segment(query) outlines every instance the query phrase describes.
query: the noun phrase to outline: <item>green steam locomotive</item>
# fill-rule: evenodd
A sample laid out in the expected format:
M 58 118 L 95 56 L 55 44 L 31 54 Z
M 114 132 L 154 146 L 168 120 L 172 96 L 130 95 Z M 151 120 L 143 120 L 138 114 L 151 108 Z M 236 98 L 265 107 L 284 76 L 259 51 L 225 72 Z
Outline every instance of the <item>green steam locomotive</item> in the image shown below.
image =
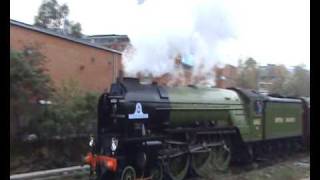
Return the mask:
M 283 151 L 287 149 L 298 149 L 308 144 L 309 134 L 309 102 L 302 98 L 282 98 L 263 95 L 251 90 L 247 90 L 236 88 L 224 89 L 192 86 L 182 87 L 166 87 L 160 86 L 155 83 L 149 84 L 140 84 L 139 80 L 134 78 L 125 78 L 112 84 L 110 91 L 105 93 L 100 97 L 98 107 L 98 126 L 96 139 L 91 138 L 90 145 L 92 150 L 86 158 L 86 162 L 91 165 L 91 174 L 97 179 L 111 179 L 132 180 L 140 178 L 158 180 L 168 179 L 175 180 L 185 179 L 189 174 L 204 177 L 208 176 L 213 172 L 219 173 L 227 170 L 231 162 L 250 162 L 256 157 L 268 151 Z

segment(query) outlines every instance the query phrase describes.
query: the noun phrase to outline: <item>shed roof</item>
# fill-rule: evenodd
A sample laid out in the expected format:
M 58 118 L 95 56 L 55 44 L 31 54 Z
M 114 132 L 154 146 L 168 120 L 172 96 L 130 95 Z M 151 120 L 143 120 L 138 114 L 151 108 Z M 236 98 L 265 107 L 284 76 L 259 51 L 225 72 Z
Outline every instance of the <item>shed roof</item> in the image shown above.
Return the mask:
M 95 48 L 105 50 L 113 53 L 122 54 L 120 51 L 114 50 L 110 48 L 105 47 L 94 44 L 86 41 L 68 36 L 56 33 L 57 32 L 52 31 L 47 29 L 41 28 L 34 26 L 21 22 L 14 20 L 11 19 L 10 21 L 10 25 L 18 26 L 24 28 L 38 32 L 42 33 L 59 38 L 60 38 L 77 43 Z
M 106 38 L 119 37 L 128 38 L 128 36 L 126 35 L 110 34 L 107 34 L 103 35 L 92 35 L 85 37 L 88 38 Z

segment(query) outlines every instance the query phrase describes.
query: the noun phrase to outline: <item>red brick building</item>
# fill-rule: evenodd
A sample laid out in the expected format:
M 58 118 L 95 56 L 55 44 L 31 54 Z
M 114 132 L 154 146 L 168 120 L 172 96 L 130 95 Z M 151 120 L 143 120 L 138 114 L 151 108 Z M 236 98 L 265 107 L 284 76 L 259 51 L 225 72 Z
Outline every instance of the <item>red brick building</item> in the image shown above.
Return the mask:
M 89 91 L 96 91 L 101 92 L 107 88 L 109 88 L 111 83 L 116 79 L 121 69 L 121 52 L 105 47 L 100 46 L 81 40 L 58 34 L 48 30 L 39 28 L 16 21 L 12 20 L 10 22 L 10 48 L 16 50 L 22 50 L 26 47 L 30 46 L 38 48 L 41 53 L 46 57 L 46 62 L 45 66 L 55 85 L 58 86 L 63 82 L 71 80 L 77 81 L 82 89 Z
M 184 85 L 182 86 L 197 84 L 215 84 L 215 87 L 222 88 L 235 87 L 236 85 L 236 79 L 238 75 L 238 71 L 237 67 L 230 65 L 226 65 L 223 67 L 215 67 L 212 69 L 212 73 L 206 74 L 198 73 L 200 74 L 194 74 L 192 67 L 183 64 L 178 58 L 175 63 L 176 63 L 177 72 L 175 76 L 171 74 L 167 74 L 163 75 L 160 77 L 153 78 L 153 81 L 157 82 L 158 84 L 165 85 Z
M 238 74 L 237 67 L 230 65 L 225 65 L 223 68 L 215 67 L 216 82 L 216 86 L 220 88 L 236 87 L 236 79 Z

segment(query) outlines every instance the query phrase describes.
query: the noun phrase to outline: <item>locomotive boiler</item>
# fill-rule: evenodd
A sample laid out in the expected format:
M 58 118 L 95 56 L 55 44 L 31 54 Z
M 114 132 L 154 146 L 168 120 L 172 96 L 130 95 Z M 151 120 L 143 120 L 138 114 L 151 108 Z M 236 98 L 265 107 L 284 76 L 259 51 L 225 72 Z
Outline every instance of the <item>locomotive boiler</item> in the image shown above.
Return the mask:
M 134 78 L 125 78 L 111 85 L 110 91 L 102 94 L 98 104 L 98 116 L 97 137 L 89 142 L 92 149 L 85 160 L 91 167 L 92 174 L 98 179 L 112 179 L 131 180 L 139 178 L 180 180 L 184 179 L 190 174 L 206 177 L 213 172 L 219 173 L 227 171 L 230 162 L 245 161 L 251 161 L 258 155 L 270 151 L 299 148 L 308 135 L 308 131 L 307 104 L 303 99 L 293 98 L 281 98 L 266 96 L 253 91 L 236 88 L 225 89 L 193 86 L 181 87 L 165 87 L 154 84 L 140 84 L 139 80 Z

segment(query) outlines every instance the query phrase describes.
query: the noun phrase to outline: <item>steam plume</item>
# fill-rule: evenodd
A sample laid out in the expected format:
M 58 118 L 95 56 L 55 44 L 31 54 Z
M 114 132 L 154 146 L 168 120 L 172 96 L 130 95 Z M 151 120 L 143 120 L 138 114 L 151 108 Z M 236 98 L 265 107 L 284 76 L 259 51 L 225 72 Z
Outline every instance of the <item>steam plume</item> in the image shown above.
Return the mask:
M 182 60 L 191 65 L 194 71 L 209 72 L 217 62 L 222 60 L 219 53 L 219 44 L 224 41 L 233 37 L 232 25 L 228 18 L 228 12 L 221 0 L 202 0 L 198 1 L 190 0 L 146 0 L 143 4 L 138 6 L 135 13 L 134 25 L 128 34 L 133 47 L 126 50 L 123 58 L 125 73 L 130 76 L 135 76 L 138 72 L 147 74 L 150 73 L 155 76 L 160 76 L 166 73 L 170 73 L 174 74 L 175 69 L 175 58 L 181 56 Z
M 193 65 L 193 70 L 194 74 L 200 73 L 205 74 L 209 73 L 214 65 L 228 63 L 236 65 L 238 60 L 252 57 L 259 62 L 279 64 L 294 65 L 301 63 L 307 63 L 309 66 L 310 56 L 310 37 L 309 8 L 310 2 L 302 0 L 283 0 L 279 1 L 275 0 L 262 1 L 252 0 L 148 0 L 136 2 L 131 0 L 118 0 L 123 1 L 123 5 L 129 6 L 126 18 L 120 21 L 125 27 L 125 33 L 129 35 L 133 48 L 128 50 L 124 55 L 123 61 L 126 75 L 135 76 L 137 72 L 159 76 L 166 73 L 177 74 L 175 64 L 175 59 L 180 56 L 182 60 L 188 64 Z

